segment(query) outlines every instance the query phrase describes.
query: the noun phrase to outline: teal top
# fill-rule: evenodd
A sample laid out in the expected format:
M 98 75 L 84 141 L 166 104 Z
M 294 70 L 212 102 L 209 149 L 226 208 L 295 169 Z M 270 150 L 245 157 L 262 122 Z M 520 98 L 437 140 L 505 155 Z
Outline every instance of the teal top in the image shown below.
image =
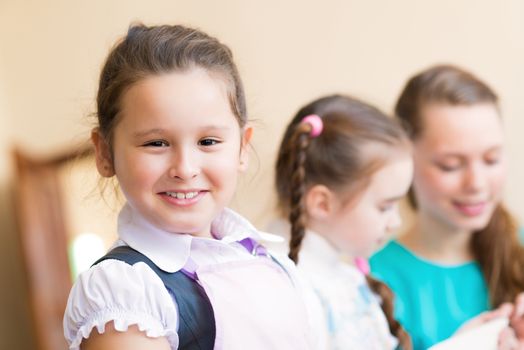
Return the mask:
M 469 319 L 490 308 L 487 284 L 477 263 L 471 262 L 459 265 L 440 265 L 429 261 L 417 256 L 399 243 L 393 240 L 371 258 L 370 262 L 373 275 L 387 284 L 393 291 L 395 295 L 395 317 L 402 324 L 413 340 L 414 350 L 420 350 L 425 349 L 451 336 L 459 326 Z

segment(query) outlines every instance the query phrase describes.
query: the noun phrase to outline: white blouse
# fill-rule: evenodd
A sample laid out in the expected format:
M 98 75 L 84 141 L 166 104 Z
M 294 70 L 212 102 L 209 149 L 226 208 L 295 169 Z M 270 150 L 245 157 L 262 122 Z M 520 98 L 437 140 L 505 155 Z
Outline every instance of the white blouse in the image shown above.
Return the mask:
M 95 326 L 100 334 L 105 331 L 105 324 L 113 320 L 117 331 L 126 331 L 130 325 L 135 325 L 150 337 L 166 337 L 172 349 L 178 349 L 178 314 L 175 299 L 171 296 L 161 280 L 146 264 L 142 262 L 132 265 L 117 260 L 107 259 L 79 275 L 70 293 L 63 321 L 64 333 L 70 349 L 77 350 L 84 338 L 88 338 Z M 239 242 L 248 237 L 260 241 L 262 236 L 270 237 L 259 232 L 245 219 L 230 209 L 226 209 L 213 221 L 211 230 L 217 239 L 193 237 L 189 235 L 169 233 L 158 229 L 150 224 L 128 205 L 125 205 L 119 215 L 118 222 L 118 231 L 119 239 L 114 246 L 127 245 L 147 256 L 161 269 L 171 273 L 181 270 L 190 256 L 197 265 L 201 266 L 232 261 L 255 259 Z M 285 262 L 287 270 L 289 265 Z
M 375 350 L 396 349 L 398 341 L 390 332 L 388 324 L 380 305 L 381 299 L 370 290 L 364 275 L 351 263 L 347 261 L 323 238 L 309 230 L 306 235 L 300 255 L 298 270 L 308 281 L 319 299 L 323 309 L 323 315 L 329 340 L 326 349 L 364 349 Z
M 321 307 L 314 307 L 315 303 L 310 300 L 308 301 L 312 319 L 316 321 L 314 325 L 320 342 L 318 349 L 325 350 L 352 349 L 383 350 L 397 348 L 398 340 L 390 333 L 386 318 L 380 306 L 381 298 L 370 290 L 363 274 L 356 268 L 351 260 L 341 255 L 326 239 L 312 231 L 308 230 L 305 235 L 299 255 L 298 271 L 300 279 L 316 298 Z M 272 223 L 269 230 L 284 236 L 289 232 L 289 224 L 281 219 Z M 276 245 L 272 249 L 279 249 Z M 287 249 L 286 244 L 281 246 Z

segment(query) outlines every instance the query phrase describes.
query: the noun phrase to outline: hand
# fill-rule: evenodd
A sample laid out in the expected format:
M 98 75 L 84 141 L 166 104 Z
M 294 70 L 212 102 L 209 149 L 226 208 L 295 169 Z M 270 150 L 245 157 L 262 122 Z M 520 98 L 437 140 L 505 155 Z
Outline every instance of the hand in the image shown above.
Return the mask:
M 509 327 L 505 329 L 500 333 L 498 346 L 498 350 L 524 350 L 524 292 L 518 295 L 515 299 L 515 304 L 513 304 L 512 311 L 509 317 Z
M 464 323 L 454 334 L 459 334 L 477 327 L 489 321 L 499 318 L 503 317 L 508 318 L 512 315 L 514 308 L 512 304 L 508 303 L 504 303 L 498 308 L 494 310 L 484 312 Z M 524 302 L 523 305 L 524 308 Z
M 509 319 L 510 321 L 510 326 L 514 331 L 516 337 L 523 348 L 524 348 L 524 291 L 516 297 L 512 314 L 511 314 Z
M 523 350 L 524 348 L 520 345 L 516 335 L 514 329 L 510 327 L 507 327 L 503 329 L 499 335 L 497 346 L 497 350 Z
M 499 337 L 498 350 L 524 350 L 524 292 L 516 296 L 515 302 L 512 308 L 512 311 L 509 317 L 509 327 L 502 331 Z

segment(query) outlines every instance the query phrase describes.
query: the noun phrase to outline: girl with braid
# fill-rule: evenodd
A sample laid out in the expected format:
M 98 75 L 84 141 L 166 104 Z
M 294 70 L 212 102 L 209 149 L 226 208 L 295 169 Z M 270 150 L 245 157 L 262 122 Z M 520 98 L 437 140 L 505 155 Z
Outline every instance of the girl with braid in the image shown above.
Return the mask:
M 392 317 L 393 295 L 384 284 L 369 277 L 367 259 L 385 238 L 386 234 L 401 224 L 397 203 L 407 193 L 413 174 L 413 166 L 410 141 L 397 123 L 372 106 L 350 97 L 337 95 L 321 98 L 303 107 L 288 126 L 280 147 L 276 168 L 276 184 L 280 209 L 289 218 L 291 229 L 289 257 L 297 263 L 298 268 L 320 303 L 317 327 L 323 335 L 323 349 L 411 349 L 410 337 Z

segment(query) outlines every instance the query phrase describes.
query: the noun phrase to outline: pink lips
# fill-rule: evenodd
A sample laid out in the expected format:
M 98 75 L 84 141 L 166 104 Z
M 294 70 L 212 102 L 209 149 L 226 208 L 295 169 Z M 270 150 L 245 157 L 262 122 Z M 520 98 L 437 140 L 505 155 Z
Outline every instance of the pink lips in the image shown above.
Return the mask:
M 452 203 L 458 211 L 462 214 L 466 216 L 473 217 L 483 214 L 487 206 L 487 202 L 481 202 L 472 204 L 468 204 L 456 202 Z

